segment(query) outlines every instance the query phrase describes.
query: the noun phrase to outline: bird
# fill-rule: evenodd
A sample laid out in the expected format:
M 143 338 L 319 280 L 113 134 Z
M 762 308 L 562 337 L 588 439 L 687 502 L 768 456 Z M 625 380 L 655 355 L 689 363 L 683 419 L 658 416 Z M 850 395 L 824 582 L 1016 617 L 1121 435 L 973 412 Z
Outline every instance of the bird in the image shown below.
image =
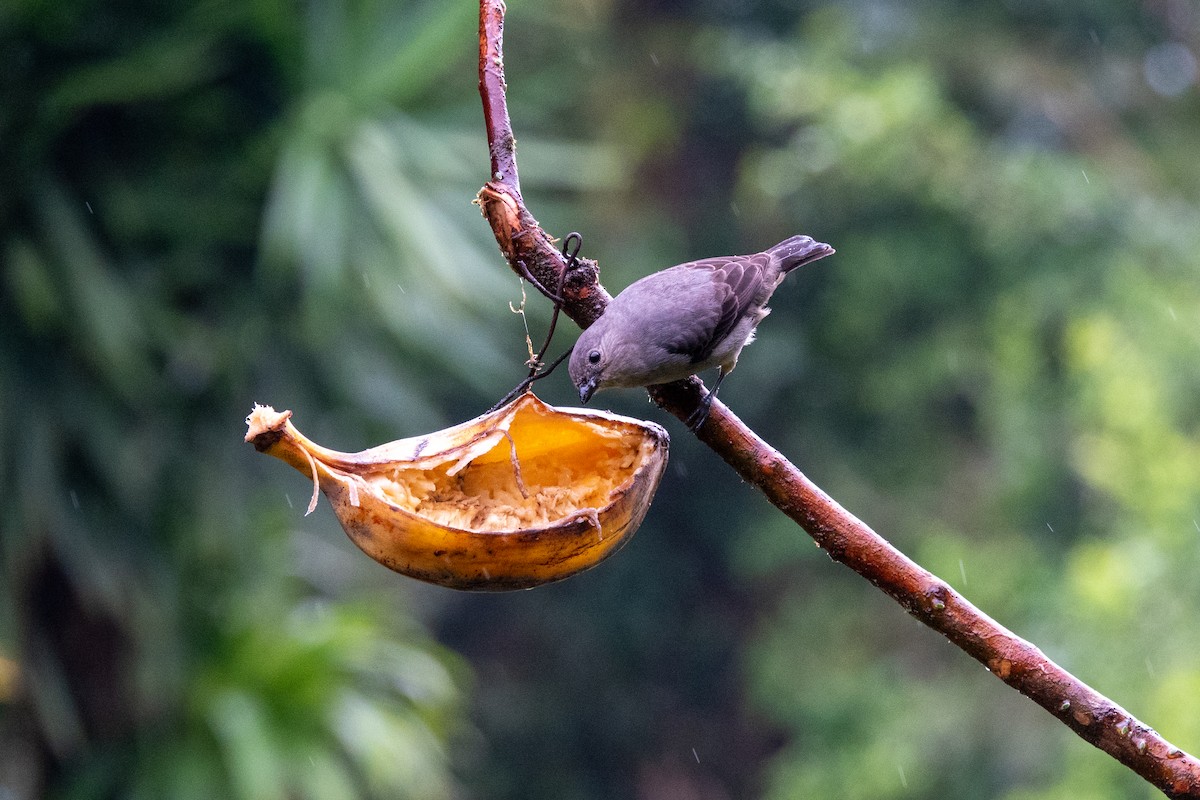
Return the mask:
M 612 388 L 632 388 L 672 382 L 716 366 L 719 370 L 713 390 L 686 423 L 693 431 L 702 426 L 721 382 L 734 369 L 742 349 L 754 339 L 756 327 L 769 313 L 766 303 L 790 271 L 835 253 L 834 247 L 797 234 L 764 251 L 750 255 L 715 257 L 680 264 L 639 279 L 613 298 L 599 318 L 581 333 L 571 353 L 568 370 L 582 402 L 586 404 L 597 390 Z

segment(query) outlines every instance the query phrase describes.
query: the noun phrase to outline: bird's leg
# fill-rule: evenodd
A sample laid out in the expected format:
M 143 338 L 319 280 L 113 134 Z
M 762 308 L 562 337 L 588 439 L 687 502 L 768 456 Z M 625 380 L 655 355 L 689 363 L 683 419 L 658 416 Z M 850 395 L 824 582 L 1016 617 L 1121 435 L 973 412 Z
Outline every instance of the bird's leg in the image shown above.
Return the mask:
M 712 389 L 688 418 L 685 423 L 689 430 L 694 433 L 700 429 L 707 419 L 713 402 L 721 384 L 728 372 L 722 365 L 718 370 L 718 377 Z

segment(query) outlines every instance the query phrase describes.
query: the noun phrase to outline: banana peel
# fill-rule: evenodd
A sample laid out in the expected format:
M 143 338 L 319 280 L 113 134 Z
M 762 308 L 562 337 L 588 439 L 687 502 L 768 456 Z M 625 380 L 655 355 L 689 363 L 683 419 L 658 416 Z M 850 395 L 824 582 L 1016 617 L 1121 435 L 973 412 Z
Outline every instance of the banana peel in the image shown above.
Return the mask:
M 516 590 L 560 580 L 598 564 L 627 542 L 643 520 L 667 464 L 669 436 L 659 425 L 599 411 L 554 408 L 527 392 L 505 406 L 457 426 L 423 436 L 396 441 L 356 453 L 343 453 L 322 447 L 304 437 L 290 421 L 291 413 L 257 405 L 248 417 L 246 439 L 260 451 L 283 460 L 315 481 L 309 514 L 323 491 L 349 538 L 371 558 L 401 574 L 460 590 Z

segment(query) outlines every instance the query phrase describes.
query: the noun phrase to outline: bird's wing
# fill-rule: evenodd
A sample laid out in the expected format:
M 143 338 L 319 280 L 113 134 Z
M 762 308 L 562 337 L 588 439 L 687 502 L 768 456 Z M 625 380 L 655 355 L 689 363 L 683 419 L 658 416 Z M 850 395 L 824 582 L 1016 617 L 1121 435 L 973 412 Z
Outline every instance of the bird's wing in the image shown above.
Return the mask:
M 710 314 L 697 314 L 693 325 L 677 332 L 666 348 L 671 352 L 687 355 L 693 363 L 703 362 L 711 356 L 714 350 L 730 333 L 754 302 L 761 289 L 770 258 L 769 254 L 762 253 L 751 256 L 709 258 L 680 265 L 673 270 L 687 270 L 694 276 L 705 275 L 711 283 L 701 280 L 711 298 Z

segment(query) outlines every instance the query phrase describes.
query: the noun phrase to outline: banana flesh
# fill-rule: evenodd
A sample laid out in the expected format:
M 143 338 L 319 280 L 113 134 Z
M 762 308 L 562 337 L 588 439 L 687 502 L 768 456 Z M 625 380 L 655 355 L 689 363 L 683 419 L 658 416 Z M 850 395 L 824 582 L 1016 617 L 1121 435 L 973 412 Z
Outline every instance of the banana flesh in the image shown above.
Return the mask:
M 661 426 L 605 412 L 551 407 L 528 392 L 502 408 L 456 426 L 424 436 L 396 441 L 356 453 L 343 453 L 322 447 L 304 437 L 290 421 L 291 413 L 257 405 L 247 419 L 246 441 L 291 465 L 315 481 L 309 513 L 316 507 L 319 491 L 325 494 L 348 537 L 371 558 L 402 574 L 455 589 L 502 590 L 526 588 L 567 578 L 604 560 L 628 541 L 643 520 L 666 466 L 670 438 Z

